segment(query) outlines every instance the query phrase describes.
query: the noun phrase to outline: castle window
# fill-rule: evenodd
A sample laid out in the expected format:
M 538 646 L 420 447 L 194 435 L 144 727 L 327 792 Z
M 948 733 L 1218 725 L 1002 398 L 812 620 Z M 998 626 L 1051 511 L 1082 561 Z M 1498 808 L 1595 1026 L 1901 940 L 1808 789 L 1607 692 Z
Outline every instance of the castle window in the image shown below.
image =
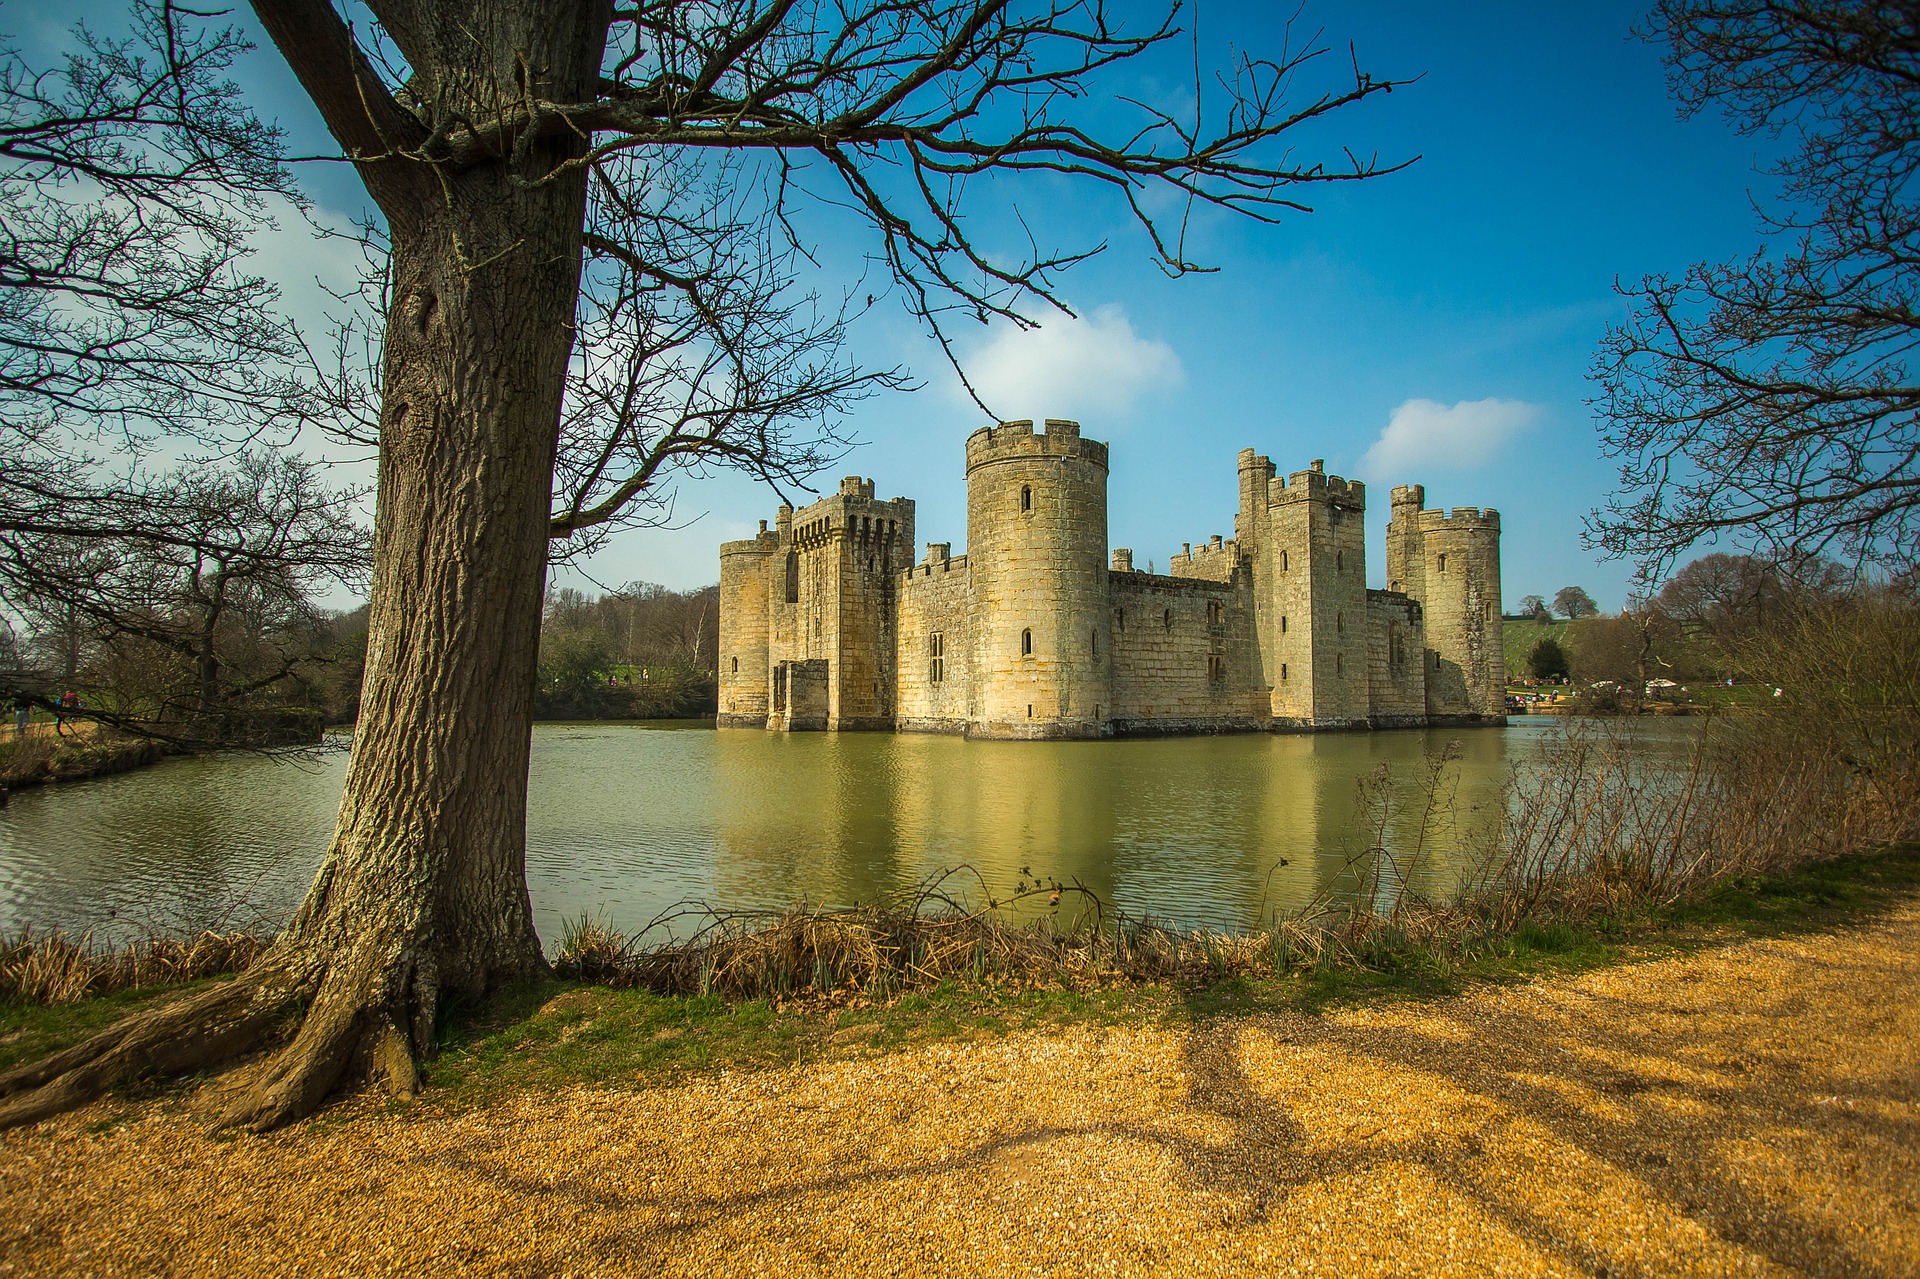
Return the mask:
M 1288 619 L 1284 614 L 1280 620 L 1280 629 L 1283 634 L 1288 632 Z
M 944 678 L 944 632 L 931 632 L 928 639 L 929 667 L 929 683 L 941 683 Z
M 1020 501 L 1020 509 L 1024 514 L 1032 511 L 1032 490 L 1030 486 L 1022 486 Z
M 1099 655 L 1098 636 L 1097 629 L 1091 633 L 1090 640 L 1090 654 L 1093 658 L 1097 659 Z
M 1280 570 L 1284 572 L 1288 571 L 1289 564 L 1288 553 L 1285 549 L 1280 552 Z
M 1343 674 L 1343 655 L 1336 653 L 1336 675 Z
M 1433 669 L 1437 671 L 1441 666 L 1441 656 L 1436 650 L 1433 654 Z
M 1344 633 L 1344 624 L 1343 613 L 1336 611 L 1336 633 Z
M 1446 553 L 1439 553 L 1437 560 L 1437 571 L 1444 573 L 1446 569 Z
M 786 588 L 785 596 L 786 602 L 797 603 L 799 598 L 799 589 L 800 581 L 798 551 L 789 550 L 787 557 Z
M 1033 651 L 1031 629 L 1023 629 L 1021 639 L 1021 656 L 1031 656 Z
M 1343 551 L 1336 551 L 1336 572 L 1343 571 L 1344 561 L 1344 555 Z
M 1288 681 L 1288 669 L 1286 663 L 1282 663 L 1280 669 L 1280 677 L 1282 682 Z
M 1222 605 L 1217 601 L 1209 601 L 1207 609 L 1207 617 L 1209 625 L 1219 625 L 1223 623 L 1224 610 Z
M 1125 627 L 1125 613 L 1124 609 L 1116 610 L 1115 621 L 1116 622 L 1115 629 L 1119 631 L 1124 631 Z
M 1027 716 L 1029 719 L 1033 718 L 1033 704 L 1028 704 L 1026 709 L 1027 711 Z
M 1225 667 L 1224 658 L 1218 655 L 1208 655 L 1208 674 L 1209 682 L 1215 684 L 1223 683 L 1225 679 Z
M 1163 626 L 1170 633 L 1173 626 L 1173 614 L 1171 609 L 1166 609 L 1163 614 Z
M 737 657 L 731 658 L 731 673 L 737 674 L 739 670 L 739 662 Z

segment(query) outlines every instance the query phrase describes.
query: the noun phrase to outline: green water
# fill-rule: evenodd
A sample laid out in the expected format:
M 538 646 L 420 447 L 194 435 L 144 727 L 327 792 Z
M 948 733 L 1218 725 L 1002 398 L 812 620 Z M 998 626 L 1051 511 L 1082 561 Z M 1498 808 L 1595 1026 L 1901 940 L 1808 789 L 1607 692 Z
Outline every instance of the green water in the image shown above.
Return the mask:
M 1467 867 L 1473 832 L 1487 828 L 1508 769 L 1538 752 L 1558 729 L 1551 721 L 1523 721 L 1504 729 L 1040 743 L 987 743 L 921 735 L 772 733 L 654 724 L 539 725 L 534 734 L 528 839 L 529 881 L 538 927 L 551 946 L 566 919 L 588 914 L 633 930 L 683 901 L 737 908 L 866 900 L 950 867 L 971 866 L 981 878 L 951 881 L 973 895 L 1009 893 L 1024 870 L 1081 883 L 1112 905 L 1189 924 L 1244 925 L 1328 891 L 1352 891 L 1349 859 L 1370 841 L 1356 813 L 1356 783 L 1384 765 L 1407 794 L 1386 842 L 1404 858 L 1420 836 L 1415 787 L 1428 755 L 1461 742 L 1450 807 L 1430 832 L 1412 886 L 1444 895 Z M 345 751 L 301 764 L 240 755 L 174 760 L 142 772 L 20 793 L 0 816 L 0 931 L 32 926 L 125 930 L 271 924 L 299 901 L 326 847 L 345 769 Z

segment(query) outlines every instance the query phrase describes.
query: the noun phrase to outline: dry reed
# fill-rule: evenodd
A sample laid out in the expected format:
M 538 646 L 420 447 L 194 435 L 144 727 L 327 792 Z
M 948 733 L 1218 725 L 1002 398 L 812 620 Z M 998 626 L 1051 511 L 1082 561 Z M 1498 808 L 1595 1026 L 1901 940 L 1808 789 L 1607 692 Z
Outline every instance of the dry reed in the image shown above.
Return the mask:
M 244 971 L 265 951 L 269 943 L 249 933 L 219 933 L 208 930 L 188 939 L 157 936 L 116 946 L 98 944 L 90 932 L 76 938 L 59 931 L 37 935 L 29 931 L 0 943 L 0 1003 L 58 1005 L 141 987 L 176 984 Z

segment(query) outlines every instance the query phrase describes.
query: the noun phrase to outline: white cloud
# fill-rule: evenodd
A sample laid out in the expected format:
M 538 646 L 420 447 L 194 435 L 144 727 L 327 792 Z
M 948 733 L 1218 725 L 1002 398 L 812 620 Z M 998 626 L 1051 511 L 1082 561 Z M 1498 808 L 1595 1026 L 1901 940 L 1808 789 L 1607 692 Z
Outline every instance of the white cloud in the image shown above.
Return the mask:
M 1405 401 L 1394 410 L 1389 422 L 1361 460 L 1359 470 L 1365 477 L 1405 482 L 1413 471 L 1470 469 L 1491 462 L 1507 442 L 1539 420 L 1540 406 L 1522 401 L 1493 398 L 1458 402 L 1450 406 L 1422 398 Z
M 1137 336 L 1122 306 L 1110 304 L 1077 319 L 1053 316 L 1035 330 L 1006 329 L 964 359 L 969 379 L 987 405 L 1005 419 L 1058 417 L 1097 419 L 1126 414 L 1142 396 L 1183 386 L 1186 377 L 1179 357 L 1166 342 Z M 951 389 L 959 400 L 967 399 L 956 379 Z

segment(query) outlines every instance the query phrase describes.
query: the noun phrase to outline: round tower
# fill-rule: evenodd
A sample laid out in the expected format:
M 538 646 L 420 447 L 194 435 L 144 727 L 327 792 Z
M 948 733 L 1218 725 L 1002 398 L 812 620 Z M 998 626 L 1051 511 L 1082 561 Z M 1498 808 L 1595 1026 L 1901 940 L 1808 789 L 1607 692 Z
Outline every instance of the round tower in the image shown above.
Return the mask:
M 1449 512 L 1427 511 L 1418 514 L 1421 562 L 1417 571 L 1423 576 L 1426 640 L 1431 657 L 1427 677 L 1429 714 L 1436 717 L 1502 721 L 1505 713 L 1505 665 L 1501 615 L 1500 514 L 1493 509 L 1455 508 Z
M 968 731 L 973 736 L 1029 738 L 1106 736 L 1111 732 L 1111 653 L 1107 511 L 1108 450 L 1104 443 L 1082 438 L 1077 422 L 1048 420 L 1042 435 L 1027 420 L 977 430 L 967 441 L 968 541 L 975 685 Z
M 764 520 L 755 538 L 722 543 L 720 555 L 720 591 L 718 629 L 718 727 L 765 727 L 769 706 L 769 651 L 772 621 L 771 602 L 778 535 L 768 531 Z

